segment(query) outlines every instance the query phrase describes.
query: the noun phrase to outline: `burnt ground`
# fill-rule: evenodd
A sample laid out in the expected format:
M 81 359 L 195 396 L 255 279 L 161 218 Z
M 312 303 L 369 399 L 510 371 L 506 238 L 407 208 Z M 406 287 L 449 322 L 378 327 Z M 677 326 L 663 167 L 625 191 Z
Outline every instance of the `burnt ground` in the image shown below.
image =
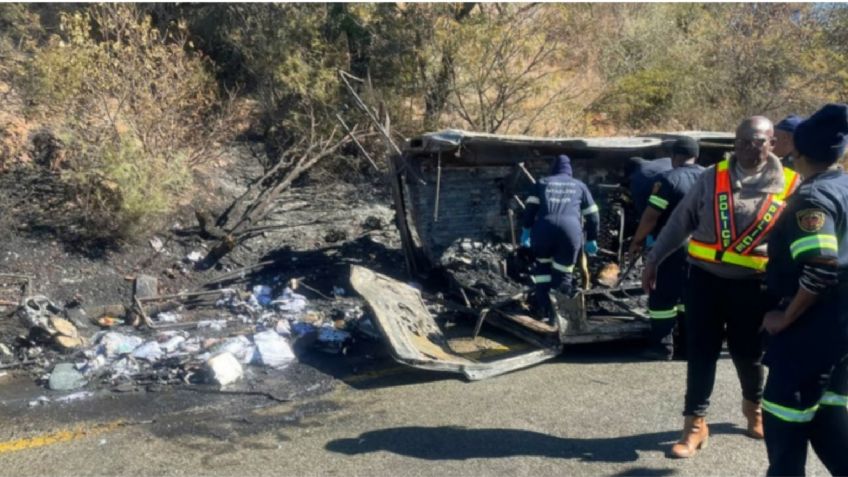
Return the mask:
M 294 277 L 302 284 L 296 291 L 306 296 L 312 309 L 317 309 L 327 317 L 344 319 L 361 312 L 361 300 L 350 295 L 348 276 L 350 264 L 355 263 L 404 279 L 404 261 L 393 219 L 390 193 L 375 175 L 345 181 L 304 178 L 280 198 L 275 212 L 260 226 L 267 229 L 244 242 L 212 268 L 204 269 L 186 258 L 194 251 L 204 255 L 216 242 L 201 238 L 194 214 L 195 207 L 219 214 L 263 171 L 260 160 L 244 145 L 231 148 L 224 166 L 199 174 L 200 194 L 157 227 L 118 243 L 91 240 L 80 233 L 78 211 L 66 205 L 69 195 L 55 175 L 36 169 L 23 169 L 0 174 L 0 208 L 5 211 L 0 220 L 0 272 L 31 276 L 29 294 L 43 294 L 61 308 L 81 307 L 88 310 L 99 306 L 131 303 L 133 279 L 141 273 L 158 278 L 160 295 L 224 286 L 247 291 L 260 284 L 272 286 L 275 295 Z M 320 367 L 331 373 L 341 367 L 349 369 L 381 352 L 380 344 L 356 335 L 343 354 L 328 354 L 311 349 L 308 342 L 294 345 L 301 361 L 316 365 L 297 363 L 282 374 L 252 367 L 251 389 L 273 389 L 278 383 L 287 383 L 288 397 L 316 389 L 327 389 L 328 373 L 313 370 Z M 2 368 L 16 360 L 0 354 L 0 393 L 23 404 L 23 396 L 49 392 L 33 383 L 50 371 L 46 366 L 63 358 L 56 350 L 44 350 L 48 361 L 21 368 Z M 11 312 L 14 308 L 7 306 L 0 319 L 0 342 L 11 348 L 27 331 Z M 0 299 L 18 300 L 20 290 L 5 286 Z M 121 391 L 150 391 L 151 386 L 125 386 Z M 95 325 L 79 330 L 87 337 L 100 329 Z M 151 242 L 159 241 L 164 245 L 157 251 Z M 261 262 L 271 262 L 259 268 L 250 268 Z

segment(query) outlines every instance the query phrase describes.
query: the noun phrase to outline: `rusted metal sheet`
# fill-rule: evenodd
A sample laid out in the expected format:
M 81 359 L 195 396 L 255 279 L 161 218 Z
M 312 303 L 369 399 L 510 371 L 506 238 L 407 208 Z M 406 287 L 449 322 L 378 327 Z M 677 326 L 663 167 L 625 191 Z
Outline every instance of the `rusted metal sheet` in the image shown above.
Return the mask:
M 377 327 L 387 342 L 391 355 L 397 362 L 420 369 L 458 373 L 470 380 L 479 380 L 533 365 L 556 356 L 562 349 L 558 347 L 538 349 L 519 355 L 491 362 L 478 362 L 455 353 L 449 348 L 447 340 L 434 318 L 427 309 L 418 290 L 404 283 L 360 266 L 351 266 L 351 285 L 365 300 L 373 313 Z

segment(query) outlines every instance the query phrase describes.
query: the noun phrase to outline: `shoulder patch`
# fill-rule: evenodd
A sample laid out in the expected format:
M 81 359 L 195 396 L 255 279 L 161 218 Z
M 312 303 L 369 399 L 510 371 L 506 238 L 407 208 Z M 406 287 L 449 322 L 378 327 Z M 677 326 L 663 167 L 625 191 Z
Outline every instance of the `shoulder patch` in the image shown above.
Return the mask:
M 662 182 L 658 181 L 653 184 L 652 191 L 651 193 L 654 194 L 658 193 L 662 186 Z
M 797 222 L 800 229 L 805 232 L 815 232 L 821 230 L 825 224 L 826 216 L 824 211 L 820 209 L 804 209 L 797 212 L 796 215 Z

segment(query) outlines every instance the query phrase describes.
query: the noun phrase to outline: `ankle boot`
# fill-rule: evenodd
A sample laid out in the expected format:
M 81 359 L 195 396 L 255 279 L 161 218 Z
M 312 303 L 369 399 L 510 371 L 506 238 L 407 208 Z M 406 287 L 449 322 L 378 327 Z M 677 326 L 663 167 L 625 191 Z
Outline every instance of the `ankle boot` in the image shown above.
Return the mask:
M 752 438 L 757 439 L 763 439 L 764 437 L 762 413 L 761 405 L 758 403 L 743 399 L 742 404 L 742 411 L 747 420 L 747 435 Z
M 685 416 L 684 428 L 681 439 L 671 448 L 671 456 L 679 458 L 688 458 L 694 456 L 699 449 L 706 448 L 709 435 L 708 427 L 703 417 L 693 416 Z

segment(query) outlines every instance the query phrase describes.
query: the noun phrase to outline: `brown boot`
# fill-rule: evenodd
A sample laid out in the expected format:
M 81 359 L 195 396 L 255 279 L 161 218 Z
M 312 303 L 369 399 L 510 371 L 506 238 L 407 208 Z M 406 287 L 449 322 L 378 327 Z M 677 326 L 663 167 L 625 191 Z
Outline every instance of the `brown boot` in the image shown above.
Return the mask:
M 762 413 L 761 404 L 743 399 L 742 404 L 742 411 L 747 420 L 747 435 L 752 438 L 757 439 L 763 439 L 764 437 Z
M 703 417 L 693 416 L 686 416 L 682 436 L 680 440 L 671 448 L 671 456 L 679 458 L 688 458 L 694 456 L 699 449 L 706 448 L 709 435 L 708 427 Z

